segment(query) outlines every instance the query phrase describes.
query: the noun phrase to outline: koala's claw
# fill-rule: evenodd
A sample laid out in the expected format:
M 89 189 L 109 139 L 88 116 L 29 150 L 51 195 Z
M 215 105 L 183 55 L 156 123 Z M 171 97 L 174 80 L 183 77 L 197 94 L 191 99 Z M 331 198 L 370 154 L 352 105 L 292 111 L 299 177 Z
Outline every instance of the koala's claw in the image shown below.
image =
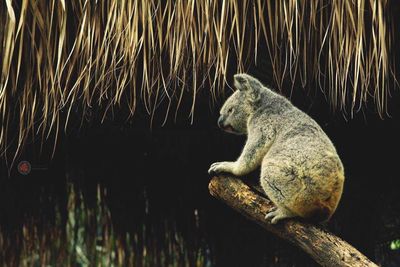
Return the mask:
M 276 218 L 278 214 L 277 213 L 277 209 L 274 210 L 269 212 L 265 215 L 265 218 L 266 220 L 270 220 L 272 224 L 275 224 L 277 221 L 274 219 Z
M 221 163 L 222 162 L 215 162 L 211 164 L 210 168 L 211 168 Z
M 231 166 L 232 163 L 230 162 L 216 162 L 212 164 L 211 165 L 208 171 L 209 174 L 216 174 L 224 172 L 231 172 L 232 167 Z
M 275 224 L 279 222 L 279 221 L 283 219 L 295 217 L 294 216 L 291 212 L 278 208 L 274 208 L 274 209 L 266 214 L 265 218 L 266 220 L 270 220 L 271 224 Z

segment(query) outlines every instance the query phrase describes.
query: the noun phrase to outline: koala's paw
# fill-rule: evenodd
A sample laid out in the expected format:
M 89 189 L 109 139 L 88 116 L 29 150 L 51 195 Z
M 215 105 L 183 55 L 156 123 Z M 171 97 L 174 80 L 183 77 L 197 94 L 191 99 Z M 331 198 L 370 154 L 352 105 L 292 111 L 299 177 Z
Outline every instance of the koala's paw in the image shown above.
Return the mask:
M 284 209 L 279 208 L 275 208 L 266 214 L 265 218 L 266 220 L 270 220 L 271 224 L 275 224 L 284 219 L 291 218 L 295 217 L 295 215 L 288 211 Z
M 216 174 L 225 172 L 226 173 L 233 173 L 234 166 L 234 162 L 214 162 L 210 167 L 208 171 L 209 174 Z

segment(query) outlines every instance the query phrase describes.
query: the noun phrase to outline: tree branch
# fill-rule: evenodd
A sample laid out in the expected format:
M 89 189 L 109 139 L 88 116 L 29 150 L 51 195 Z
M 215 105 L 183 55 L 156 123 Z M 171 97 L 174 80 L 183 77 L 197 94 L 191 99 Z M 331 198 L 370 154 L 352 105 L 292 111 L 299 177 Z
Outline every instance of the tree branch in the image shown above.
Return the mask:
M 307 253 L 317 262 L 323 266 L 330 266 L 334 267 L 347 266 L 372 266 L 376 267 L 378 266 L 349 244 L 333 234 L 314 225 L 294 220 L 286 220 L 274 225 L 271 224 L 264 218 L 266 213 L 270 211 L 274 206 L 270 200 L 260 194 L 260 190 L 256 188 L 251 188 L 239 179 L 225 175 L 221 175 L 213 178 L 209 185 L 210 194 L 221 200 L 245 216 L 254 221 L 269 231 L 282 238 L 289 241 L 299 247 Z

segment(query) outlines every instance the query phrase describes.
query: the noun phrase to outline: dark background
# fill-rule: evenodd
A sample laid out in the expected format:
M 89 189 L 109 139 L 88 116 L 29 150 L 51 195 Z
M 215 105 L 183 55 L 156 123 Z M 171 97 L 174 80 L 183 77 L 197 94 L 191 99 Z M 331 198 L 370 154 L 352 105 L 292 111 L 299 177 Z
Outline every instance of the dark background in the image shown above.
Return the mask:
M 113 226 L 117 233 L 133 232 L 143 224 L 154 230 L 150 234 L 162 244 L 165 222 L 172 223 L 185 239 L 187 247 L 207 247 L 206 254 L 215 266 L 314 266 L 314 262 L 297 248 L 277 238 L 246 219 L 209 195 L 207 186 L 210 178 L 207 172 L 209 165 L 215 161 L 234 160 L 239 154 L 246 139 L 221 132 L 216 125 L 218 110 L 224 99 L 223 95 L 216 103 L 211 103 L 207 90 L 199 92 L 194 124 L 190 124 L 186 110 L 191 105 L 184 105 L 176 121 L 172 119 L 161 128 L 162 114 L 158 115 L 150 129 L 148 116 L 139 110 L 132 120 L 127 120 L 123 108 L 101 124 L 101 108 L 91 110 L 82 127 L 79 112 L 73 118 L 66 135 L 60 135 L 54 158 L 52 141 L 41 144 L 40 140 L 33 141 L 25 147 L 16 162 L 27 159 L 34 167 L 43 167 L 43 170 L 34 170 L 27 176 L 19 175 L 14 164 L 10 170 L 3 160 L 0 184 L 0 228 L 6 236 L 20 235 L 22 223 L 30 220 L 44 232 L 53 224 L 56 216 L 54 206 L 66 207 L 67 198 L 65 187 L 67 181 L 73 182 L 82 192 L 89 205 L 95 205 L 96 185 L 101 183 L 108 191 L 106 202 L 110 209 Z M 319 89 L 308 89 L 294 88 L 292 102 L 316 120 L 332 140 L 344 164 L 346 177 L 343 196 L 338 209 L 328 226 L 330 230 L 354 246 L 367 256 L 383 266 L 400 266 L 399 252 L 389 250 L 389 241 L 400 237 L 400 207 L 398 179 L 400 121 L 399 92 L 395 90 L 390 100 L 389 115 L 381 119 L 373 108 L 374 104 L 370 102 L 352 118 L 340 111 L 332 112 L 326 99 Z M 265 74 L 263 64 L 248 71 L 266 84 L 271 84 L 271 75 Z M 64 222 L 69 211 L 61 209 Z M 9 253 L 17 253 L 17 249 Z

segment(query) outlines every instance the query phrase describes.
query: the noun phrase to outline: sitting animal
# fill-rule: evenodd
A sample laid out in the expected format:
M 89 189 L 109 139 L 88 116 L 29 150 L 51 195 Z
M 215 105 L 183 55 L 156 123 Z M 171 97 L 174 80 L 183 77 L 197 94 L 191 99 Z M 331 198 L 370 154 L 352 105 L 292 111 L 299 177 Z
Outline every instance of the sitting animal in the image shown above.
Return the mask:
M 261 84 L 258 80 L 247 74 L 235 74 L 234 79 L 234 85 L 237 90 L 228 98 L 221 109 L 218 121 L 219 127 L 228 132 L 247 136 L 247 141 L 239 158 L 233 162 L 214 162 L 209 169 L 209 173 L 230 173 L 236 176 L 242 176 L 251 172 L 261 165 L 261 172 L 260 183 L 266 194 L 275 205 L 276 209 L 266 214 L 266 219 L 270 219 L 273 224 L 285 218 L 300 217 L 319 222 L 328 221 L 336 209 L 342 194 L 344 179 L 344 168 L 334 146 L 328 137 L 316 122 L 306 114 L 297 108 L 287 99 Z

